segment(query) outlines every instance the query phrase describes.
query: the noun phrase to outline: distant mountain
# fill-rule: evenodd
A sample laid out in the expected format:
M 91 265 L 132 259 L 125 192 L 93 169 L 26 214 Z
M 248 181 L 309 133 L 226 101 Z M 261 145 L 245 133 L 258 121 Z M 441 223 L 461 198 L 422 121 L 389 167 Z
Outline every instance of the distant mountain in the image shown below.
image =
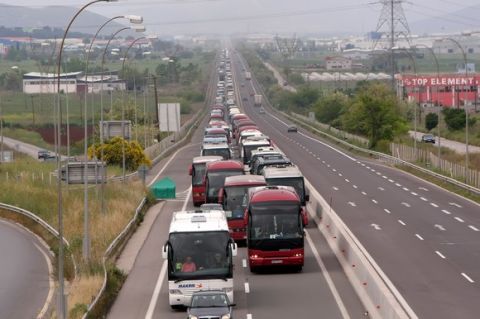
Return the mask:
M 447 33 L 476 30 L 480 30 L 480 20 L 477 19 L 480 15 L 480 5 L 476 5 L 433 18 L 421 20 L 410 23 L 410 28 L 412 32 L 416 34 L 431 33 Z
M 10 27 L 20 27 L 25 29 L 36 28 L 41 28 L 45 26 L 54 27 L 58 27 L 64 29 L 69 21 L 78 9 L 73 7 L 61 6 L 51 6 L 39 8 L 32 8 L 20 6 L 13 6 L 0 4 L 0 26 Z M 83 33 L 94 34 L 100 25 L 102 25 L 108 18 L 98 14 L 87 11 L 83 11 L 77 18 L 72 26 L 71 30 Z M 111 22 L 104 30 L 103 34 L 110 34 L 114 31 L 122 27 L 122 25 L 116 22 Z

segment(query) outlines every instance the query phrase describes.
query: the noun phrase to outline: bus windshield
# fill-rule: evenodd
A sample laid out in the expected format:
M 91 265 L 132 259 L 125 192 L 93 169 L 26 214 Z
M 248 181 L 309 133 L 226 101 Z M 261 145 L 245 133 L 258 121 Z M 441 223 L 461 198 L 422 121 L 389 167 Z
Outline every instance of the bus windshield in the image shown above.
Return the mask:
M 230 159 L 231 157 L 230 150 L 227 148 L 213 148 L 211 149 L 203 149 L 202 152 L 202 156 L 222 156 L 224 160 L 225 159 Z
M 169 279 L 186 280 L 197 278 L 231 278 L 232 274 L 232 259 L 229 248 L 230 236 L 228 232 L 224 231 L 217 231 L 213 232 L 171 233 L 169 237 Z
M 218 192 L 224 185 L 225 179 L 227 176 L 231 176 L 242 175 L 244 171 L 232 170 L 228 170 L 226 171 L 222 171 L 208 172 L 208 188 L 207 192 L 209 197 L 216 197 L 218 196 Z
M 263 143 L 265 144 L 248 145 L 244 145 L 243 148 L 243 162 L 244 164 L 248 164 L 250 161 L 252 151 L 260 147 L 270 146 L 270 143 Z
M 226 188 L 225 189 L 224 197 L 225 199 L 223 207 L 225 211 L 231 211 L 232 213 L 231 217 L 226 216 L 229 220 L 236 219 L 243 219 L 244 211 L 246 203 L 243 201 L 245 200 L 247 191 L 250 186 L 234 186 Z
M 300 208 L 298 204 L 292 203 L 266 202 L 268 203 L 256 203 L 251 205 L 250 210 L 251 214 L 250 223 L 250 239 L 254 240 L 275 239 L 295 239 L 303 237 L 302 230 L 302 225 L 300 215 Z
M 300 199 L 302 203 L 302 205 L 305 205 L 305 196 L 304 181 L 303 177 L 287 177 L 283 178 L 271 178 L 267 180 L 267 185 L 278 186 L 282 185 L 285 186 L 290 186 L 294 188 Z
M 202 185 L 203 181 L 203 176 L 204 178 L 206 168 L 206 164 L 204 163 L 193 164 L 192 177 L 192 185 L 195 186 Z

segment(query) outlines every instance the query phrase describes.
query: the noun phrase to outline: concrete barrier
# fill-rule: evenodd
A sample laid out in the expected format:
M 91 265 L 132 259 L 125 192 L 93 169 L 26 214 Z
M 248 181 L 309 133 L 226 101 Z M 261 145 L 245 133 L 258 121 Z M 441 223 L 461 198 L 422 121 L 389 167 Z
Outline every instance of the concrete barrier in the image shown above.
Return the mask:
M 407 318 L 416 319 L 418 318 L 393 284 L 383 272 L 359 241 L 344 223 L 328 203 L 312 185 L 309 181 L 305 179 L 305 183 L 310 195 L 310 201 L 308 204 L 307 209 L 311 216 L 315 221 L 319 230 L 326 239 L 330 247 L 335 254 L 348 278 L 368 312 L 370 318 L 377 319 L 403 319 Z

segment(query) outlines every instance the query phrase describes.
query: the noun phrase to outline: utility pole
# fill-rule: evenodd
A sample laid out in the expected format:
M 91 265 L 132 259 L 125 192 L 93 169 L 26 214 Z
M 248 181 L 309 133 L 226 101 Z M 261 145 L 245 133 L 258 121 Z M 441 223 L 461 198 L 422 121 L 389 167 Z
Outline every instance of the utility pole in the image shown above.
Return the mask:
M 158 101 L 157 84 L 157 80 L 155 75 L 152 75 L 153 79 L 154 88 L 154 92 L 155 110 L 156 118 L 154 122 L 155 123 L 159 124 L 159 120 L 158 105 Z
M 3 116 L 2 101 L 2 97 L 0 93 L 0 155 L 1 155 L 0 159 L 0 163 L 2 163 L 4 158 L 4 154 L 3 143 L 4 142 L 3 137 Z
M 407 41 L 410 47 L 410 29 L 402 6 L 403 0 L 379 0 L 376 4 L 381 4 L 382 8 L 375 32 L 374 42 L 372 48 L 374 50 L 378 47 L 388 50 L 390 54 L 390 64 L 391 62 L 390 71 L 392 89 L 395 85 L 395 81 L 394 77 L 395 73 L 395 57 L 393 48 L 397 45 L 398 41 L 402 38 Z

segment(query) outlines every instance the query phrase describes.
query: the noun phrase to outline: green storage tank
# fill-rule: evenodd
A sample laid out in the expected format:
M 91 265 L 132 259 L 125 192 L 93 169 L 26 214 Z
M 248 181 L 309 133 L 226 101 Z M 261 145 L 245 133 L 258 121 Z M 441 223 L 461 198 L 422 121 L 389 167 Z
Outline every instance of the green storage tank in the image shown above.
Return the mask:
M 154 195 L 157 199 L 175 199 L 176 197 L 176 185 L 174 181 L 168 177 L 163 178 L 163 179 L 158 181 L 151 186 L 151 189 Z

